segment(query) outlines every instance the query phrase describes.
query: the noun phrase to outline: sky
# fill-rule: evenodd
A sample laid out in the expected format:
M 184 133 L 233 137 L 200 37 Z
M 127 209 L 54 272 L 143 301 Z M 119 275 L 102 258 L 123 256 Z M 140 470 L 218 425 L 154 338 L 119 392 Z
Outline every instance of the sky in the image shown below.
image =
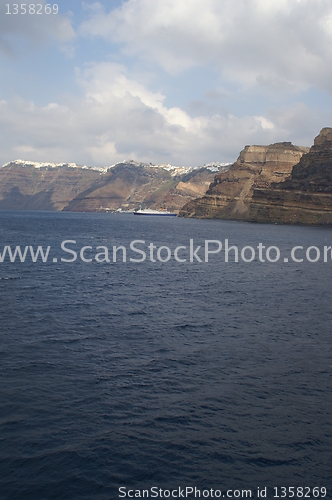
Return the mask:
M 114 0 L 102 1 L 60 0 L 51 6 L 52 14 L 45 14 L 46 1 L 33 4 L 42 14 L 22 13 L 24 7 L 9 0 L 0 0 L 0 165 L 18 159 L 47 162 L 73 162 L 83 165 L 107 166 L 128 159 L 150 163 L 169 163 L 175 165 L 197 166 L 212 162 L 234 162 L 246 144 L 268 144 L 281 141 L 290 141 L 297 145 L 310 146 L 322 127 L 332 126 L 332 2 L 328 0 L 177 0 Z

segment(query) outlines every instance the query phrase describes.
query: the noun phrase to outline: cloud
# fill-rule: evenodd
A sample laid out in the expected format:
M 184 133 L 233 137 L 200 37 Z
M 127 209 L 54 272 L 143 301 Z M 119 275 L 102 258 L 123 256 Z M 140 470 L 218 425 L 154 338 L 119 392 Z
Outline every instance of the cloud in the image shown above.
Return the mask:
M 76 35 L 72 27 L 69 19 L 59 14 L 56 15 L 52 14 L 31 15 L 27 14 L 12 14 L 0 16 L 0 51 L 8 56 L 13 56 L 22 50 L 22 40 L 26 45 L 26 42 L 35 47 L 45 44 L 53 40 L 61 44 L 67 44 L 73 40 Z M 46 2 L 43 0 L 38 3 L 45 6 Z M 10 8 L 13 13 L 13 3 Z M 19 8 L 22 5 L 18 4 Z
M 281 109 L 272 109 L 267 115 L 238 117 L 228 113 L 192 117 L 178 107 L 168 108 L 165 104 L 165 98 L 162 94 L 152 92 L 139 82 L 131 78 L 123 66 L 112 63 L 92 64 L 78 71 L 76 76 L 81 95 L 74 96 L 66 103 L 51 102 L 46 106 L 37 106 L 32 102 L 20 99 L 0 102 L 0 141 L 1 163 L 22 157 L 29 160 L 68 162 L 102 166 L 130 158 L 147 162 L 162 162 L 180 165 L 200 165 L 212 161 L 234 161 L 245 144 L 267 144 L 278 141 L 298 139 L 298 144 L 310 145 L 321 126 L 309 119 L 314 112 L 302 104 Z M 304 137 L 298 133 L 304 120 L 307 124 Z
M 89 19 L 81 24 L 80 35 L 102 38 L 121 45 L 124 54 L 132 56 L 138 55 L 142 61 L 155 63 L 170 73 L 176 74 L 195 66 L 203 66 L 213 63 L 225 77 L 246 87 L 256 85 L 269 88 L 273 91 L 296 92 L 313 85 L 332 92 L 332 67 L 330 63 L 332 54 L 332 3 L 325 0 L 239 0 L 207 0 L 203 3 L 199 0 L 165 0 L 161 2 L 153 2 L 149 0 L 128 0 L 119 7 L 107 13 L 99 2 L 95 4 L 95 8 Z

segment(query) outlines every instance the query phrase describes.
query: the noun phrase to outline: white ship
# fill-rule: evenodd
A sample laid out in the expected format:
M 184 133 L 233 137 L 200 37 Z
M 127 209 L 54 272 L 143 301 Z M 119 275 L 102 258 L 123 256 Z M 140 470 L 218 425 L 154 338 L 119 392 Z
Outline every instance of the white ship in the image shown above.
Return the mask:
M 144 209 L 141 209 L 134 211 L 134 215 L 153 216 L 177 216 L 177 214 L 166 210 L 160 209 L 161 210 Z

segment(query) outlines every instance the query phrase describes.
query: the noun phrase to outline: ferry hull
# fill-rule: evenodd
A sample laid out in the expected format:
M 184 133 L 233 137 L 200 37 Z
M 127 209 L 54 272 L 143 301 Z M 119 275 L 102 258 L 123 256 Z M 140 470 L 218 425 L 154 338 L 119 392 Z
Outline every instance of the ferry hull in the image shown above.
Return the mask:
M 134 212 L 134 215 L 145 216 L 150 216 L 148 217 L 155 216 L 169 217 L 171 216 L 175 217 L 178 215 L 175 213 L 144 213 Z

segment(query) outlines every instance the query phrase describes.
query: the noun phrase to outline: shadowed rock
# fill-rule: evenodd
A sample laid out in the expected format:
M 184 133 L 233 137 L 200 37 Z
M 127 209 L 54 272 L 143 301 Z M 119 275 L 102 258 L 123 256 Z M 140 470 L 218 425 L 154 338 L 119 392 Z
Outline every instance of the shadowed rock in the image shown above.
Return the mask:
M 215 218 L 247 220 L 250 213 L 250 204 L 255 188 L 268 188 L 273 183 L 285 179 L 290 176 L 293 167 L 310 148 L 295 146 L 288 141 L 267 146 L 246 146 L 241 152 L 237 160 L 227 172 L 217 175 L 204 196 L 188 203 L 180 210 L 180 215 L 186 217 Z
M 141 206 L 152 208 L 167 208 L 173 211 L 177 211 L 188 201 L 204 194 L 216 174 L 208 168 L 198 168 L 193 170 L 182 167 L 167 167 L 149 165 L 132 161 L 127 161 L 105 169 L 79 167 L 74 164 L 40 164 L 18 160 L 11 162 L 0 168 L 0 209 L 48 210 L 84 211 L 133 210 Z
M 301 160 L 292 170 L 291 177 L 280 183 L 273 183 L 269 189 L 255 188 L 247 220 L 263 222 L 273 222 L 295 224 L 332 224 L 332 128 L 323 128 L 318 136 L 314 139 L 314 144 L 308 153 L 302 156 Z

